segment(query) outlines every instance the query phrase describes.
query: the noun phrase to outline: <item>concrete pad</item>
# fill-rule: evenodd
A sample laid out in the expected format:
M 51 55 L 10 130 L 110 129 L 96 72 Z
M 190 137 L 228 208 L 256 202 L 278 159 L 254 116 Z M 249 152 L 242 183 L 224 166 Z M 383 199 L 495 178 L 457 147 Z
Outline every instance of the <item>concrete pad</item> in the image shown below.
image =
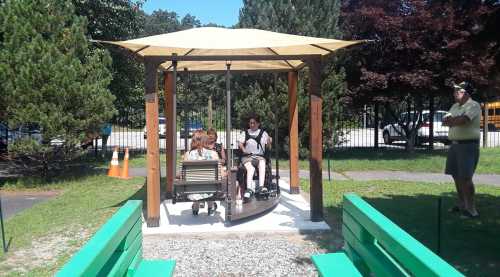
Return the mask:
M 215 214 L 211 216 L 207 216 L 207 208 L 201 209 L 198 216 L 192 216 L 191 202 L 172 204 L 171 200 L 164 201 L 161 205 L 160 210 L 160 227 L 148 228 L 145 222 L 143 225 L 143 232 L 145 235 L 152 234 L 177 234 L 188 233 L 237 232 L 293 232 L 297 233 L 307 231 L 325 231 L 331 229 L 324 221 L 318 222 L 314 222 L 310 221 L 310 208 L 309 204 L 301 195 L 295 194 L 289 194 L 289 184 L 283 180 L 280 180 L 281 194 L 280 202 L 273 210 L 251 219 L 239 221 L 236 223 L 224 223 L 225 211 L 223 206 L 218 203 L 218 208 Z

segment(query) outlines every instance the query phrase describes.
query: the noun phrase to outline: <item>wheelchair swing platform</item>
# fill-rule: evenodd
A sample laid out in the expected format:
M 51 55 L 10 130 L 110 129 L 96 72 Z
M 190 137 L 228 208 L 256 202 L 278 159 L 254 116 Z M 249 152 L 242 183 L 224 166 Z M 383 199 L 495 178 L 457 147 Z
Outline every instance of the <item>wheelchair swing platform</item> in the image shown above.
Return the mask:
M 278 184 L 269 184 L 267 193 L 253 196 L 250 200 L 238 205 L 236 200 L 238 191 L 239 184 L 237 180 L 238 168 L 233 168 L 228 174 L 227 179 L 219 178 L 217 161 L 207 160 L 203 161 L 183 161 L 181 168 L 181 180 L 174 181 L 174 188 L 172 202 L 174 204 L 178 202 L 193 202 L 220 201 L 221 205 L 225 207 L 225 222 L 232 222 L 255 217 L 271 210 L 279 204 L 280 198 L 280 190 Z M 192 195 L 202 195 L 200 199 L 193 198 Z M 198 215 L 198 212 L 193 211 L 193 215 Z M 204 194 L 209 197 L 203 197 Z

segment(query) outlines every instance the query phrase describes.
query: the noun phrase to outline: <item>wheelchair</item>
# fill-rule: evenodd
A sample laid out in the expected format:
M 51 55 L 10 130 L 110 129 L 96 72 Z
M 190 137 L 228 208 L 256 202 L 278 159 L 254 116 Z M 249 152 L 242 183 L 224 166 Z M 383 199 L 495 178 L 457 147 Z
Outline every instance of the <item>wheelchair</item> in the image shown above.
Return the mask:
M 260 183 L 258 186 L 260 188 L 265 187 L 267 191 L 258 190 L 254 192 L 253 196 L 245 200 L 248 201 L 253 197 L 258 200 L 266 200 L 270 197 L 276 197 L 279 193 L 279 187 L 277 183 L 273 182 L 272 167 L 272 160 L 271 162 L 269 151 L 266 151 L 264 155 L 265 161 L 265 175 L 263 187 Z M 244 156 L 241 150 L 238 149 L 237 153 L 238 159 L 237 176 L 237 180 L 239 185 L 240 191 L 240 195 L 241 199 L 244 199 L 244 193 L 247 188 L 246 177 L 247 174 L 246 169 L 242 163 L 242 160 Z M 253 179 L 257 184 L 259 179 L 258 160 L 252 160 L 252 164 L 255 168 Z

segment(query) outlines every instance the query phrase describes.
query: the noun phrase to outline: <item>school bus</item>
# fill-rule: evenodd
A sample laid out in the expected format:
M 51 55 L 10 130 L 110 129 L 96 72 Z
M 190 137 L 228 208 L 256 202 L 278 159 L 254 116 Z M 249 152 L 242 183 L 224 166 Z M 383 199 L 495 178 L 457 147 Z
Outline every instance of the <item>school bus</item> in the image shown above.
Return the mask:
M 500 101 L 496 101 L 494 102 L 486 103 L 487 108 L 488 120 L 488 130 L 493 130 L 491 131 L 500 130 Z M 482 114 L 481 116 L 481 128 L 485 127 L 484 126 L 484 118 Z M 484 106 L 483 104 L 483 108 L 484 110 Z

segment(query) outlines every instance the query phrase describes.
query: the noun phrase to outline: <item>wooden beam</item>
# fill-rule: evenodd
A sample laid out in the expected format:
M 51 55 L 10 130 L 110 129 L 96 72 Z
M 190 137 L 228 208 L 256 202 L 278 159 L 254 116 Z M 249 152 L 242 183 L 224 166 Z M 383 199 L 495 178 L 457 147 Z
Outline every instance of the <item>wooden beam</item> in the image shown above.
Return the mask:
M 323 152 L 322 141 L 322 107 L 321 84 L 321 59 L 311 59 L 307 61 L 309 69 L 309 82 L 310 104 L 310 194 L 311 216 L 311 221 L 315 222 L 323 220 L 322 170 L 322 156 Z
M 298 106 L 297 95 L 298 73 L 297 71 L 293 71 L 288 73 L 288 85 L 289 107 L 289 135 L 290 141 L 289 145 L 290 173 L 290 193 L 295 194 L 299 194 L 299 165 L 298 167 L 299 159 L 299 154 L 298 131 Z
M 159 64 L 145 59 L 145 93 L 147 142 L 147 219 L 146 219 L 148 227 L 158 227 L 160 216 L 159 210 L 160 206 L 160 179 L 159 156 L 159 138 L 158 105 L 157 80 L 157 68 Z
M 175 99 L 173 93 L 173 72 L 164 72 L 164 81 L 165 103 L 166 130 L 166 134 L 165 138 L 166 142 L 166 172 L 167 176 L 166 181 L 166 198 L 171 200 L 172 196 L 174 179 L 175 175 L 174 170 L 175 165 L 172 161 L 176 152 L 176 147 L 173 138 L 172 134 L 175 133 L 174 128 L 174 112 L 173 99 Z
M 235 72 L 243 74 L 252 74 L 271 73 L 269 72 L 278 73 L 286 73 L 290 72 L 290 69 L 286 68 L 281 68 L 283 69 L 231 69 L 232 74 L 233 73 Z M 225 69 L 215 70 L 203 70 L 191 69 L 188 74 L 225 74 L 226 70 Z M 163 72 L 167 71 L 172 72 L 171 67 L 168 68 L 170 69 L 158 68 L 160 69 L 158 70 Z M 183 74 L 182 70 L 181 72 L 178 72 L 179 76 Z
M 172 55 L 168 55 L 148 56 L 145 58 L 160 64 L 167 61 L 246 61 L 251 60 L 255 61 L 268 60 L 305 60 L 320 59 L 322 55 L 318 54 L 289 55 L 223 55 L 193 55 L 187 56 L 177 55 L 173 52 Z

